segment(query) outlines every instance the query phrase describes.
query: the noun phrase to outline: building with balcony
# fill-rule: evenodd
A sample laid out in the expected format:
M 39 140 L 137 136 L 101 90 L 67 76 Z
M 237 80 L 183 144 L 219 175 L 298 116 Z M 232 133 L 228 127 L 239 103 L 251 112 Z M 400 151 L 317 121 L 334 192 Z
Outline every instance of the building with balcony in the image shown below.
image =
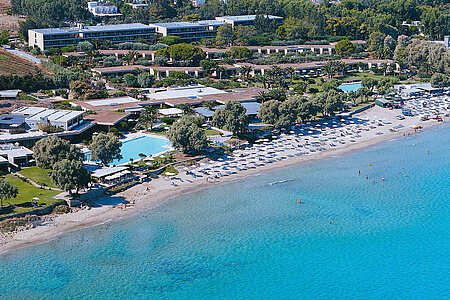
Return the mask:
M 233 27 L 238 25 L 247 26 L 254 26 L 254 21 L 256 17 L 256 15 L 242 15 L 238 16 L 230 16 L 216 17 L 215 19 L 218 21 L 224 22 L 232 26 Z M 278 24 L 278 25 L 282 25 L 283 21 L 283 17 L 275 16 L 271 15 L 267 15 L 264 17 L 268 17 L 270 21 L 271 20 L 277 20 Z
M 131 24 L 104 25 L 90 26 L 85 26 L 80 23 L 77 27 L 57 28 L 36 29 L 28 30 L 29 37 L 28 42 L 30 47 L 39 48 L 43 51 L 47 49 L 55 47 L 58 48 L 71 45 L 76 45 L 80 42 L 86 41 L 90 41 L 94 39 L 98 39 L 102 41 L 107 40 L 111 43 L 115 43 L 132 42 L 140 38 L 146 40 L 150 40 L 155 33 L 155 27 L 137 23 L 133 23 Z
M 198 41 L 204 38 L 215 38 L 217 34 L 217 29 L 221 26 L 225 25 L 226 23 L 221 21 L 213 20 L 202 20 L 204 21 L 190 22 L 180 22 L 160 23 L 150 24 L 150 26 L 154 26 L 157 34 L 164 36 L 176 36 L 180 37 L 182 42 L 186 42 L 186 43 Z
M 110 4 L 110 2 L 104 2 L 98 1 L 100 2 L 88 2 L 88 9 L 94 16 L 103 17 L 110 17 L 119 16 L 123 14 L 118 13 L 117 6 Z

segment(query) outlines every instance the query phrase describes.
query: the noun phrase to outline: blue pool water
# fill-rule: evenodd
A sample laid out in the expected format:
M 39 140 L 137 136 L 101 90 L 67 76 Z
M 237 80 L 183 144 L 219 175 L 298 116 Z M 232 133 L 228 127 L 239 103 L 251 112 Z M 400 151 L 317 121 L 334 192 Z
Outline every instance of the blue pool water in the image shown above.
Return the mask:
M 143 136 L 138 138 L 123 142 L 122 141 L 121 154 L 124 157 L 120 160 L 115 160 L 111 163 L 116 165 L 130 162 L 130 158 L 139 159 L 139 154 L 143 152 L 146 156 L 162 152 L 168 149 L 167 147 L 170 146 L 170 141 L 166 139 L 158 138 L 147 136 Z
M 355 91 L 362 87 L 361 83 L 359 82 L 357 83 L 348 83 L 339 85 L 338 88 L 345 92 L 354 91 Z
M 436 129 L 413 137 L 392 142 L 355 154 L 283 169 L 220 185 L 173 199 L 131 218 L 65 234 L 47 243 L 10 252 L 0 257 L 0 299 L 450 299 L 450 293 L 450 181 L 450 125 L 444 125 Z

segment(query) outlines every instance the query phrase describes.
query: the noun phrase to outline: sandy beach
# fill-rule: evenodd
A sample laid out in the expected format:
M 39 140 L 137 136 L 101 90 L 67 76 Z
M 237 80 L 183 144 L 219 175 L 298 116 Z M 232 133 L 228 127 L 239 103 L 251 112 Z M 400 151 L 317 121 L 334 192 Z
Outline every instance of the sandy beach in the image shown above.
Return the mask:
M 157 179 L 146 182 L 110 197 L 105 197 L 99 200 L 94 207 L 81 209 L 77 212 L 44 218 L 43 222 L 34 227 L 7 234 L 0 234 L 0 254 L 5 253 L 13 249 L 43 243 L 64 233 L 82 228 L 93 226 L 132 216 L 144 210 L 152 208 L 165 201 L 169 201 L 179 195 L 193 192 L 219 184 L 223 184 L 250 176 L 256 176 L 260 173 L 275 169 L 287 168 L 291 166 L 348 154 L 363 150 L 385 142 L 421 133 L 412 127 L 419 125 L 426 129 L 443 124 L 435 120 L 421 121 L 419 116 L 408 117 L 402 121 L 395 117 L 400 114 L 399 110 L 391 110 L 375 107 L 354 116 L 355 123 L 348 122 L 344 124 L 327 124 L 313 131 L 312 125 L 308 128 L 302 128 L 298 131 L 285 133 L 272 142 L 263 142 L 259 145 L 255 144 L 252 148 L 237 152 L 227 160 L 204 162 L 192 168 L 179 170 L 179 174 L 172 179 L 161 176 Z M 443 119 L 448 122 L 448 117 Z

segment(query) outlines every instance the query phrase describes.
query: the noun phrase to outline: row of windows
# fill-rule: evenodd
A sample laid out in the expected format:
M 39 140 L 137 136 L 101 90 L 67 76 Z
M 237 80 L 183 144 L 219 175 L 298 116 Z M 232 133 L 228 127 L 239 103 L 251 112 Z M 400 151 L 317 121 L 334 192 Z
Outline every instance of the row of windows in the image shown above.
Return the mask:
M 123 31 L 109 32 L 87 33 L 76 33 L 72 34 L 56 35 L 44 35 L 44 40 L 55 40 L 73 38 L 82 38 L 80 37 L 92 38 L 110 36 L 132 35 L 139 34 L 150 34 L 154 33 L 154 29 L 150 29 L 152 30 L 135 30 Z
M 77 45 L 79 42 L 92 40 L 90 39 L 67 39 L 65 40 L 46 41 L 45 44 L 45 48 L 72 45 Z M 152 38 L 152 35 L 135 35 L 133 36 L 128 36 L 112 37 L 102 38 L 99 40 L 108 40 L 113 43 L 116 43 L 128 41 L 133 41 L 139 38 L 147 39 L 148 40 Z

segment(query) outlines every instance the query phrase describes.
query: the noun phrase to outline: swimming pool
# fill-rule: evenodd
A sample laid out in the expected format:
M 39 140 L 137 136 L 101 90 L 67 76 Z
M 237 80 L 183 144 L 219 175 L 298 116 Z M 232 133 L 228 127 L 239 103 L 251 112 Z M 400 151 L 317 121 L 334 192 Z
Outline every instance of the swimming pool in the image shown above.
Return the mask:
M 355 83 L 348 83 L 339 85 L 338 88 L 345 92 L 354 91 L 355 91 L 362 87 L 361 82 L 357 82 Z
M 122 142 L 121 153 L 123 158 L 120 160 L 115 160 L 110 164 L 117 165 L 130 162 L 130 158 L 133 158 L 135 160 L 140 158 L 138 154 L 142 153 L 148 156 L 163 152 L 169 149 L 170 145 L 170 141 L 164 138 L 153 137 L 149 136 L 141 136 L 136 138 Z M 87 158 L 90 159 L 90 153 L 87 153 Z

